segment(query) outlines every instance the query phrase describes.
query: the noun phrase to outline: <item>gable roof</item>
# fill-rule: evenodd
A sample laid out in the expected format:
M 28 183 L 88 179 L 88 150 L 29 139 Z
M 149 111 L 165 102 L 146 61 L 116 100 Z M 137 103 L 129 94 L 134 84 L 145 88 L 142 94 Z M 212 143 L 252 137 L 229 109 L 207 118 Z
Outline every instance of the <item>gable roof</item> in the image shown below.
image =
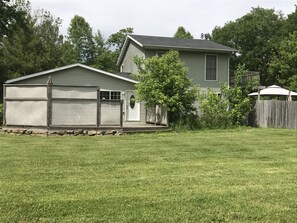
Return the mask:
M 233 48 L 214 42 L 209 40 L 195 39 L 183 39 L 171 37 L 143 36 L 145 35 L 128 35 L 124 44 L 123 48 L 121 52 L 118 60 L 118 64 L 121 62 L 128 47 L 130 41 L 132 41 L 139 46 L 144 49 L 168 50 L 173 49 L 183 51 L 194 51 L 203 52 L 224 53 L 228 53 L 237 52 L 237 50 Z
M 65 66 L 58 68 L 53 69 L 41 72 L 28 75 L 20 77 L 13 79 L 7 80 L 5 83 L 9 84 L 28 79 L 41 76 L 46 75 L 60 71 L 61 71 L 77 67 L 83 68 L 89 70 L 102 74 L 119 79 L 129 82 L 134 83 L 139 83 L 131 77 L 127 75 L 119 75 L 108 72 L 98 69 L 81 64 L 77 63 L 78 64 L 74 64 Z

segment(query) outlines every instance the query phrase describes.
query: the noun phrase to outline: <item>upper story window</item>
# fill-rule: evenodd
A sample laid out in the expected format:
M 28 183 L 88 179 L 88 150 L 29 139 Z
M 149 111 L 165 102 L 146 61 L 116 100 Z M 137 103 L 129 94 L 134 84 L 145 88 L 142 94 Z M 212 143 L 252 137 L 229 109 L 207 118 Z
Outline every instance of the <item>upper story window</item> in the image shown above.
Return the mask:
M 103 100 L 120 100 L 121 98 L 121 92 L 119 91 L 100 91 L 100 99 Z
M 205 57 L 206 63 L 205 61 L 206 66 L 205 71 L 205 80 L 208 81 L 216 81 L 217 79 L 217 64 L 218 56 L 216 55 L 206 55 Z

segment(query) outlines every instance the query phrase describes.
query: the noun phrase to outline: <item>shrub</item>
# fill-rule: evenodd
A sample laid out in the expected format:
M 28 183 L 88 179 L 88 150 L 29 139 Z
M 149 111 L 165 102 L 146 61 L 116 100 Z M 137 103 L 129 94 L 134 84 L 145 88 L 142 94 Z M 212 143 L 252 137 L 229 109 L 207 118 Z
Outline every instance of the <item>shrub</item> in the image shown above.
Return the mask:
M 225 84 L 221 85 L 221 95 L 209 89 L 207 94 L 200 94 L 199 96 L 201 116 L 201 123 L 203 127 L 212 128 L 226 128 L 231 126 L 248 125 L 248 120 L 249 114 L 252 109 L 251 101 L 247 94 L 251 89 L 252 83 L 246 83 L 244 87 L 241 82 L 242 77 L 245 73 L 244 66 L 239 66 L 236 72 L 236 80 L 234 86 L 230 87 Z
M 199 109 L 201 113 L 200 116 L 202 127 L 211 128 L 226 128 L 231 125 L 231 121 L 230 116 L 228 109 L 228 101 L 221 97 L 218 93 L 213 91 L 209 89 L 207 93 L 208 94 L 200 94 L 199 97 L 200 105 Z
M 201 128 L 201 124 L 199 116 L 198 116 L 194 113 L 189 113 L 189 114 L 181 116 L 179 119 L 172 123 L 171 124 L 171 128 L 177 131 L 184 131 L 200 129 Z

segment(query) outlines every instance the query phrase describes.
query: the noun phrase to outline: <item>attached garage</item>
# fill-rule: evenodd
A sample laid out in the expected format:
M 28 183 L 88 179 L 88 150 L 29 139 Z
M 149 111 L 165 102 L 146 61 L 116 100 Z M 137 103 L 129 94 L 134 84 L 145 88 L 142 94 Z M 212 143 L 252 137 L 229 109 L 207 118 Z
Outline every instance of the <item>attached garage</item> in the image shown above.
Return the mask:
M 123 126 L 124 123 L 132 122 L 141 124 L 146 122 L 146 112 L 143 103 L 135 102 L 135 93 L 134 93 L 136 81 L 124 74 L 114 74 L 80 64 L 71 65 L 26 76 L 8 80 L 4 86 L 4 126 L 27 126 L 50 127 L 70 126 L 74 127 L 83 126 L 91 127 L 112 126 Z

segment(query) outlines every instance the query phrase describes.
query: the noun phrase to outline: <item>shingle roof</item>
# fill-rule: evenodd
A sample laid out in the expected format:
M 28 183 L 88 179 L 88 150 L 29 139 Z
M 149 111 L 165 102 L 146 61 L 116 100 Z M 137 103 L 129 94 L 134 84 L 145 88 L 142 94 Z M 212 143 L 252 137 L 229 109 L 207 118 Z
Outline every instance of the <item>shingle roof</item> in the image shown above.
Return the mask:
M 169 37 L 144 36 L 140 35 L 130 35 L 130 39 L 134 40 L 134 41 L 142 47 L 147 49 L 151 48 L 156 49 L 173 49 L 184 50 L 203 51 L 224 52 L 236 52 L 237 50 L 233 48 L 208 40 L 196 39 L 184 39 Z
M 182 39 L 170 37 L 144 36 L 146 35 L 128 35 L 125 42 L 117 62 L 119 66 L 123 58 L 128 47 L 130 41 L 132 41 L 144 49 L 167 50 L 173 49 L 183 51 L 192 51 L 216 53 L 230 53 L 238 51 L 233 48 L 208 40 L 194 39 Z

